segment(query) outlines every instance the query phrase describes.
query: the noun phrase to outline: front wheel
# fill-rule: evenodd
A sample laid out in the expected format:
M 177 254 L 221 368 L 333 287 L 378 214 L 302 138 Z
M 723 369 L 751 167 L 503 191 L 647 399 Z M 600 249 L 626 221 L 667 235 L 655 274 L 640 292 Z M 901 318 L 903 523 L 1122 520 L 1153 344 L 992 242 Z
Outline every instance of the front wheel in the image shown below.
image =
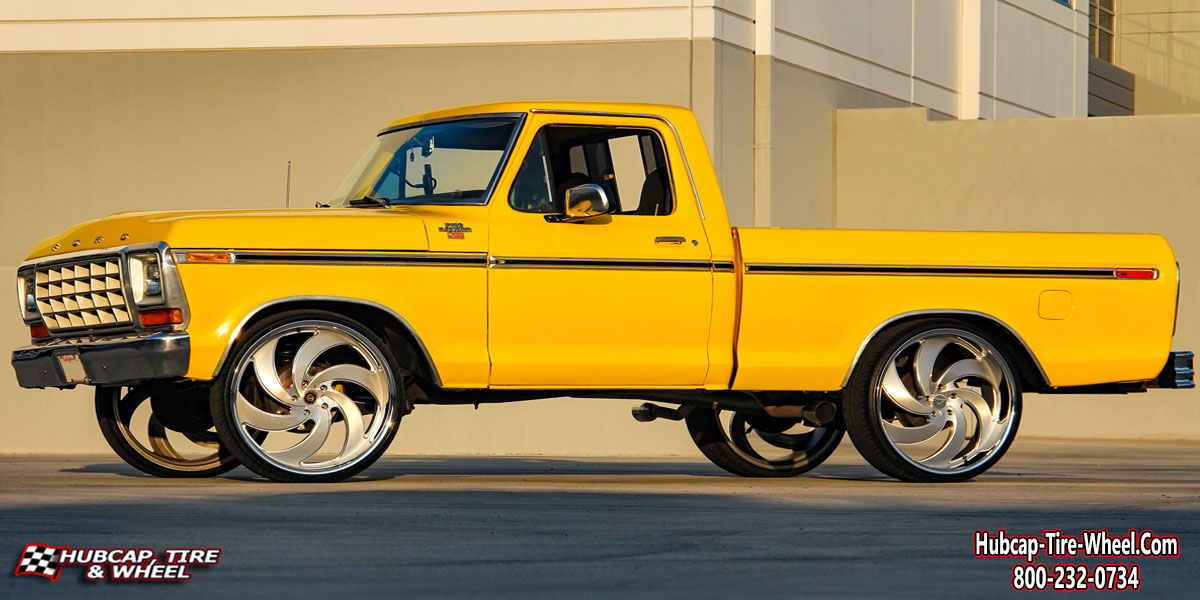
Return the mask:
M 145 473 L 161 477 L 182 478 L 204 478 L 224 473 L 238 466 L 236 458 L 219 443 L 218 434 L 214 431 L 204 389 L 179 386 L 161 385 L 153 387 L 97 387 L 95 395 L 95 409 L 100 430 L 111 448 L 128 464 Z
M 1009 358 L 983 331 L 951 319 L 929 319 L 904 324 L 883 334 L 869 344 L 843 395 L 843 409 L 850 438 L 864 458 L 883 473 L 904 481 L 921 482 L 963 481 L 979 475 L 998 462 L 1014 440 L 1021 415 L 1021 389 Z
M 694 408 L 685 419 L 692 440 L 704 455 L 717 466 L 733 474 L 749 477 L 791 477 L 808 471 L 823 463 L 833 452 L 843 437 L 844 429 L 831 424 L 823 427 L 810 427 L 795 419 L 774 418 L 766 415 L 755 415 L 718 409 Z
M 289 311 L 266 319 L 249 328 L 231 354 L 230 366 L 216 379 L 210 401 L 213 417 L 222 440 L 246 467 L 272 480 L 291 482 L 326 482 L 342 480 L 364 470 L 379 458 L 393 439 L 399 418 L 399 369 L 383 341 L 365 326 L 338 314 L 322 311 Z

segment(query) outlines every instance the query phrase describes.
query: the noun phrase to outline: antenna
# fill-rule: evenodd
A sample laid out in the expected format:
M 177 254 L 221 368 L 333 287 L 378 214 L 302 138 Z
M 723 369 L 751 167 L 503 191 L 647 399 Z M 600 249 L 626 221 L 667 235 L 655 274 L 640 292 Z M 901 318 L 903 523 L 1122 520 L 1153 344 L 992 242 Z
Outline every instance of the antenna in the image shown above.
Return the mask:
M 291 176 L 292 164 L 290 160 L 287 163 L 287 174 L 286 178 L 285 199 L 285 208 L 290 208 L 290 180 Z

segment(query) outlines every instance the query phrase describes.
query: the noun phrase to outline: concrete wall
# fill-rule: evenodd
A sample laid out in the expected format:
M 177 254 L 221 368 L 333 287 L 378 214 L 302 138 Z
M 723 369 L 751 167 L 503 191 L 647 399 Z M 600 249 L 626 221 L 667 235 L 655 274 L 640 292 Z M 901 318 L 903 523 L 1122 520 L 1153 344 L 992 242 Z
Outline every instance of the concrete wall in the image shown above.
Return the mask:
M 1194 196 L 1200 187 L 1200 171 L 1192 165 L 1200 150 L 1200 116 L 1125 117 L 1078 119 L 928 122 L 922 109 L 837 112 L 837 222 L 842 228 L 1046 231 L 1156 232 L 1167 236 L 1182 266 L 1179 320 L 1175 349 L 1200 349 L 1200 217 Z M 1130 396 L 1031 396 L 1022 435 L 1200 439 L 1200 390 L 1160 390 Z
M 1118 0 L 1117 15 L 1114 63 L 1137 76 L 1135 91 L 1135 113 L 1139 115 L 1193 113 L 1200 112 L 1200 0 Z

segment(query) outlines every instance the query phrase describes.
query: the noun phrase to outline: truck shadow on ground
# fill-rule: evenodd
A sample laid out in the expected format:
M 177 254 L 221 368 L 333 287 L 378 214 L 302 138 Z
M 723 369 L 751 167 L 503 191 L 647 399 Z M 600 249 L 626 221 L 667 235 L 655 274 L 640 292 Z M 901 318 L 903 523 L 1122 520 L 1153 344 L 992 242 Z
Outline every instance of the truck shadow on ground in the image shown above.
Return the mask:
M 719 478 L 741 480 L 745 478 L 730 474 L 706 462 L 635 460 L 573 459 L 530 457 L 457 457 L 383 457 L 363 473 L 348 481 L 380 481 L 409 476 L 506 476 L 547 477 L 569 475 L 583 475 L 595 477 L 648 476 Z M 893 481 L 868 465 L 834 465 L 826 464 L 798 477 L 861 481 Z M 92 473 L 111 474 L 127 477 L 158 479 L 119 462 L 107 462 L 62 469 L 65 473 Z M 263 480 L 243 467 L 219 477 L 240 481 Z M 999 469 L 988 474 L 1004 474 Z

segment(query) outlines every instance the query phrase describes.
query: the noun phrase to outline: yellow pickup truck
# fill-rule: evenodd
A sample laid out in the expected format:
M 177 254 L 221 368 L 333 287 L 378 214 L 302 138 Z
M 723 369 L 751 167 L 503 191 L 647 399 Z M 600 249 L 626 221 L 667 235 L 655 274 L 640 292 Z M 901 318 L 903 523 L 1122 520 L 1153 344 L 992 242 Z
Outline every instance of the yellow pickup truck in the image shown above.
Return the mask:
M 219 474 L 240 463 L 268 478 L 285 481 L 335 481 L 363 471 L 387 449 L 401 418 L 419 404 L 471 404 L 566 396 L 651 399 L 633 412 L 637 420 L 683 419 L 702 454 L 732 474 L 788 477 L 814 468 L 830 455 L 846 431 L 865 458 L 884 473 L 908 481 L 959 481 L 981 474 L 1000 459 L 1018 432 L 1022 393 L 1118 393 L 1193 385 L 1192 353 L 1170 351 L 1178 301 L 1178 266 L 1168 243 L 1159 235 L 873 231 L 731 227 L 697 119 L 684 108 L 635 104 L 545 102 L 487 104 L 416 115 L 387 125 L 330 200 L 313 209 L 122 213 L 80 225 L 40 242 L 18 270 L 18 294 L 32 343 L 13 352 L 13 363 L 22 387 L 95 386 L 98 423 L 113 449 L 132 466 L 160 476 L 191 477 Z

